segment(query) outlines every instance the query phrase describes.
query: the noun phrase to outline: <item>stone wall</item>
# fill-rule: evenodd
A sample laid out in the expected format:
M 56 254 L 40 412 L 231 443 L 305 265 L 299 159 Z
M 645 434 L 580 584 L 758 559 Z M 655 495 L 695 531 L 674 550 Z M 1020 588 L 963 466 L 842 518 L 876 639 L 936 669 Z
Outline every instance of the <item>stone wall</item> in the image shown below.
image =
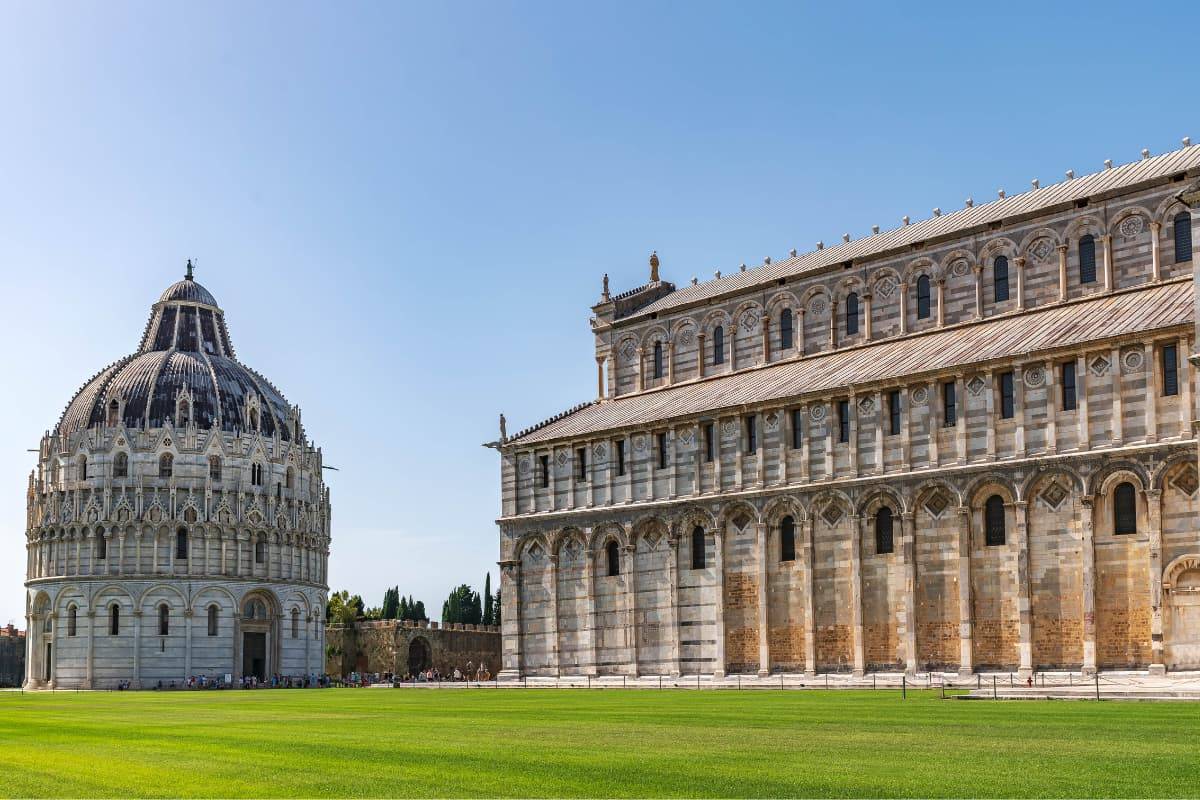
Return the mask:
M 16 630 L 11 624 L 4 628 L 0 628 L 0 687 L 14 687 L 22 685 L 24 680 L 26 640 L 24 632 Z
M 360 620 L 352 625 L 329 625 L 326 629 L 326 672 L 332 675 L 348 675 L 352 672 L 407 674 L 411 665 L 419 669 L 436 668 L 444 675 L 451 674 L 456 667 L 464 671 L 469 661 L 474 667 L 482 663 L 494 675 L 499 672 L 501 660 L 500 628 L 493 626 L 456 624 L 444 627 L 435 622 L 414 623 L 393 620 L 381 621 Z

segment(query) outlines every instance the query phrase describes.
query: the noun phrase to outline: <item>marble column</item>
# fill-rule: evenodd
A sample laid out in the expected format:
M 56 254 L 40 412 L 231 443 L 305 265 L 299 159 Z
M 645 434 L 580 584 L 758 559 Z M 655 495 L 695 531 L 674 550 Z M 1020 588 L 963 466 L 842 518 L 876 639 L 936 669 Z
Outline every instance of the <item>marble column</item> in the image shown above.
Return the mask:
M 1094 524 L 1094 498 L 1091 494 L 1080 497 L 1082 508 L 1081 518 L 1082 528 L 1082 586 L 1084 622 L 1083 631 L 1083 673 L 1089 676 L 1096 671 L 1096 626 Z
M 681 638 L 679 612 L 679 571 L 678 562 L 680 555 L 680 535 L 673 533 L 667 538 L 669 555 L 668 568 L 668 583 L 670 592 L 669 647 L 670 675 L 677 679 L 681 674 Z
M 767 590 L 768 574 L 768 539 L 766 523 L 760 522 L 756 525 L 758 560 L 757 615 L 759 663 L 758 677 L 766 677 L 770 672 L 770 668 L 768 594 Z
M 916 575 L 915 512 L 910 511 L 900 514 L 901 530 L 901 551 L 903 562 L 904 590 L 901 625 L 901 632 L 905 657 L 905 673 L 910 676 L 915 675 L 918 669 L 917 634 L 917 607 L 915 591 Z
M 959 590 L 960 644 L 960 656 L 959 677 L 968 676 L 974 671 L 973 656 L 973 628 L 971 570 L 970 562 L 971 556 L 971 515 L 969 506 L 960 506 L 957 511 L 959 520 L 958 555 L 957 581 Z
M 865 649 L 862 592 L 862 578 L 861 553 L 862 543 L 866 535 L 866 518 L 851 514 L 850 521 L 851 539 L 850 564 L 851 613 L 853 677 L 862 677 L 865 672 Z
M 636 560 L 637 544 L 630 538 L 631 544 L 624 548 L 627 558 L 628 571 L 626 607 L 626 628 L 627 644 L 631 655 L 630 674 L 634 678 L 638 677 L 640 668 L 639 659 L 637 589 Z
M 559 557 L 557 553 L 553 553 L 548 556 L 549 572 L 549 617 L 548 634 L 551 641 L 549 651 L 551 673 L 556 676 L 561 674 L 559 633 L 558 598 L 558 563 Z
M 1160 281 L 1162 276 L 1161 269 L 1161 223 L 1156 221 L 1150 221 L 1151 241 L 1152 271 L 1152 281 L 1156 282 Z
M 1068 255 L 1069 245 L 1065 242 L 1057 246 L 1058 260 L 1059 269 L 1058 272 L 1058 287 L 1059 295 L 1058 300 L 1061 302 L 1068 300 Z
M 1165 674 L 1163 617 L 1162 610 L 1163 599 L 1162 526 L 1162 517 L 1161 490 L 1152 489 L 1145 491 L 1145 496 L 1149 528 L 1149 590 L 1151 613 L 1151 662 L 1149 666 L 1150 673 L 1158 675 Z
M 522 634 L 521 605 L 522 577 L 519 560 L 514 559 L 499 562 L 501 583 L 502 621 L 502 638 L 503 646 L 501 671 L 497 674 L 499 679 L 516 679 L 521 677 L 523 671 L 522 654 Z
M 715 661 L 713 677 L 718 680 L 725 678 L 725 640 L 724 585 L 724 549 L 725 531 L 720 528 L 714 530 L 715 548 L 715 573 L 716 583 L 715 612 L 716 634 Z
M 1016 581 L 1017 585 L 1018 627 L 1018 674 L 1022 679 L 1027 678 L 1033 671 L 1033 649 L 1032 628 L 1033 624 L 1028 519 L 1026 501 L 1018 501 L 1013 504 L 1018 551 Z
M 801 554 L 805 585 L 804 600 L 805 669 L 806 675 L 814 676 L 816 672 L 816 647 L 814 559 L 814 541 L 815 525 L 811 517 L 803 522 L 804 538 L 802 543 Z

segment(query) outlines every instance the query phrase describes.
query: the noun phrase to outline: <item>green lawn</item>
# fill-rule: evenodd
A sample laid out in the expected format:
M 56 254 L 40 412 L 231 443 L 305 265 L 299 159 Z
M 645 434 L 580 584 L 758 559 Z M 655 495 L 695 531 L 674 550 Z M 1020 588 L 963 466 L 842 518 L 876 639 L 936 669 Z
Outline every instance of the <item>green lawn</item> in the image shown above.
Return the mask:
M 941 701 L 939 692 L 911 692 L 905 703 L 893 692 L 823 691 L 350 690 L 177 693 L 0 694 L 0 796 L 298 796 L 564 796 L 1194 796 L 1200 793 L 1200 705 L 1190 703 Z

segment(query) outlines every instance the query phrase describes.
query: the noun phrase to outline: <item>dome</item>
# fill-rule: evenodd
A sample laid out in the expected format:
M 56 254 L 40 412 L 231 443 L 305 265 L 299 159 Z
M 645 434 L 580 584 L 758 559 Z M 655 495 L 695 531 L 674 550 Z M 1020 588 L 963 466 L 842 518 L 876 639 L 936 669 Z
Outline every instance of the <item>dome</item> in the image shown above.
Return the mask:
M 185 278 L 169 287 L 154 305 L 138 351 L 110 365 L 89 380 L 70 402 L 55 431 L 62 436 L 99 425 L 121 424 L 129 428 L 156 428 L 177 424 L 186 418 L 204 429 L 215 426 L 229 432 L 256 429 L 268 437 L 278 433 L 283 440 L 293 440 L 297 431 L 296 413 L 280 393 L 265 377 L 236 360 L 222 311 L 213 295 L 193 278 L 190 260 Z

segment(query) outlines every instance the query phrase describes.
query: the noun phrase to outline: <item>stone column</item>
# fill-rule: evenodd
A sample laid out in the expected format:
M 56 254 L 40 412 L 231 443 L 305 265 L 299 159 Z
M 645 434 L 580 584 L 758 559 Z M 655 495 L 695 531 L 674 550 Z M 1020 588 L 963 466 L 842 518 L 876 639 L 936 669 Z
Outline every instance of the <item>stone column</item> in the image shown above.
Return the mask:
M 727 330 L 726 343 L 727 347 L 726 372 L 731 373 L 736 370 L 736 362 L 737 352 L 736 348 L 737 330 L 738 326 L 736 320 L 732 321 Z
M 907 313 L 907 292 L 909 287 L 907 283 L 901 282 L 899 285 L 899 294 L 898 298 L 899 304 L 899 312 L 900 334 L 903 335 L 908 333 Z
M 940 465 L 939 446 L 940 420 L 938 409 L 941 402 L 940 391 L 940 384 L 936 379 L 929 382 L 927 405 L 928 450 L 928 466 L 935 469 Z
M 873 333 L 872 316 L 872 293 L 866 290 L 862 295 L 864 306 L 864 322 L 863 326 L 864 336 L 864 340 L 868 342 L 871 341 Z
M 183 678 L 185 685 L 188 678 L 192 673 L 192 645 L 193 609 L 189 607 L 184 609 L 183 614 L 183 621 L 185 637 L 185 661 Z
M 1122 367 L 1119 347 L 1114 346 L 1110 353 L 1110 373 L 1112 397 L 1111 418 L 1111 438 L 1113 446 L 1120 446 L 1123 441 L 1123 406 L 1121 385 L 1122 379 Z
M 503 641 L 502 666 L 497 677 L 501 679 L 519 679 L 523 673 L 522 654 L 521 587 L 522 579 L 519 559 L 499 561 L 501 583 L 502 643 Z
M 705 341 L 706 337 L 703 331 L 696 334 L 698 349 L 697 355 L 698 367 L 698 378 L 705 378 Z
M 640 672 L 637 614 L 636 544 L 630 536 L 631 544 L 625 547 L 628 565 L 627 596 L 626 629 L 627 642 L 631 656 L 631 676 L 637 678 Z
M 850 527 L 852 537 L 850 567 L 853 677 L 862 677 L 865 672 L 865 652 L 862 592 L 861 546 L 866 533 L 865 529 L 866 519 L 855 514 L 850 517 Z
M 1180 396 L 1179 406 L 1180 418 L 1180 439 L 1190 439 L 1192 435 L 1193 408 L 1192 395 L 1192 380 L 1188 356 L 1191 346 L 1187 337 L 1183 336 L 1178 340 L 1176 350 L 1177 372 Z
M 767 581 L 768 583 L 768 544 L 767 525 L 762 522 L 756 523 L 758 560 L 757 623 L 758 623 L 759 677 L 765 677 L 770 674 L 769 623 Z
M 674 385 L 676 376 L 676 342 L 672 339 L 667 345 L 668 366 L 667 377 L 667 381 L 668 385 Z
M 814 591 L 815 587 L 814 570 L 815 555 L 814 548 L 814 538 L 815 526 L 811 517 L 803 522 L 804 539 L 802 543 L 801 554 L 805 582 L 804 605 L 805 671 L 808 676 L 814 676 L 816 671 L 816 636 Z
M 1162 516 L 1161 491 L 1157 489 L 1149 489 L 1145 493 L 1149 525 L 1149 568 L 1151 620 L 1151 663 L 1149 667 L 1150 674 L 1160 675 L 1165 673 L 1163 621 L 1162 606 L 1163 598 L 1162 581 L 1163 575 L 1162 552 Z
M 679 591 L 678 568 L 680 536 L 676 533 L 672 533 L 668 537 L 669 560 L 668 565 L 668 580 L 670 595 L 670 603 L 669 654 L 671 677 L 678 678 L 681 674 L 681 641 L 679 611 Z
M 761 340 L 762 362 L 765 364 L 770 362 L 770 338 L 769 334 L 770 328 L 770 319 L 764 308 L 764 312 L 761 318 Z
M 141 679 L 141 660 L 142 638 L 141 634 L 143 611 L 139 608 L 135 608 L 132 613 L 134 626 L 133 673 L 132 688 L 137 689 L 142 688 Z
M 550 657 L 550 666 L 553 674 L 557 676 L 561 674 L 559 633 L 558 602 L 558 553 L 551 553 L 548 558 L 550 578 L 550 608 L 548 632 L 551 638 Z
M 959 677 L 967 676 L 973 673 L 973 627 L 971 573 L 970 563 L 971 555 L 971 515 L 969 506 L 959 506 L 958 511 L 959 518 L 958 567 L 960 633 L 960 658 Z
M 588 634 L 589 662 L 587 666 L 587 675 L 594 677 L 598 675 L 598 646 L 599 630 L 596 612 L 595 577 L 595 561 L 598 553 L 585 547 L 584 556 L 585 560 L 584 581 L 586 600 L 586 607 L 585 611 Z
M 1023 365 L 1016 365 L 1013 370 L 1014 416 L 1015 425 L 1014 434 L 1014 455 L 1019 458 L 1024 456 L 1026 452 L 1025 433 L 1024 370 Z M 1053 409 L 1048 406 L 1048 411 Z
M 911 511 L 900 514 L 902 536 L 901 543 L 901 550 L 903 561 L 904 587 L 904 596 L 902 609 L 901 632 L 905 656 L 905 673 L 910 676 L 915 675 L 918 669 L 917 634 L 917 607 L 915 593 L 916 573 L 915 512 Z
M 1055 454 L 1057 450 L 1057 432 L 1056 420 L 1058 413 L 1058 400 L 1055 383 L 1056 375 L 1056 363 L 1051 360 L 1044 363 L 1044 367 L 1046 391 L 1046 405 L 1047 415 L 1046 420 L 1045 449 L 1048 454 Z
M 977 263 L 973 266 L 974 280 L 975 302 L 975 315 L 976 319 L 982 319 L 984 315 L 983 286 L 982 279 L 982 274 L 983 268 L 982 264 Z M 939 290 L 939 313 L 940 307 L 941 296 Z
M 1156 417 L 1159 380 L 1158 375 L 1158 362 L 1156 356 L 1154 343 L 1146 343 L 1144 355 L 1146 376 L 1145 399 L 1145 439 L 1147 443 L 1153 443 L 1157 441 L 1157 422 Z
M 1103 256 L 1104 288 L 1106 292 L 1111 292 L 1116 288 L 1115 283 L 1115 278 L 1113 266 L 1112 245 L 1112 235 L 1107 233 L 1102 237 L 1103 247 Z
M 603 356 L 596 356 L 597 372 L 597 401 L 603 400 L 605 395 L 604 388 L 604 379 L 605 363 L 607 359 Z
M 57 668 L 60 653 L 59 648 L 59 636 L 60 622 L 57 612 L 51 610 L 48 614 L 51 621 L 51 652 L 49 660 L 49 671 L 50 675 L 49 688 L 53 689 L 57 687 Z
M 1088 367 L 1086 355 L 1082 355 L 1077 358 L 1076 376 L 1077 411 L 1078 421 L 1078 450 L 1085 451 L 1090 449 L 1090 434 L 1088 414 L 1088 395 L 1087 386 L 1088 380 L 1087 371 Z
M 850 474 L 856 477 L 860 474 L 859 467 L 859 454 L 858 427 L 857 422 L 858 416 L 857 395 L 851 392 L 847 406 L 849 418 L 849 440 L 848 445 Z
M 89 603 L 89 608 L 86 613 L 88 628 L 87 655 L 86 656 L 85 679 L 83 688 L 90 689 L 94 688 L 94 646 L 96 614 L 94 609 Z M 27 636 L 32 634 L 28 631 Z
M 876 389 L 873 399 L 876 411 L 876 422 L 874 434 L 874 470 L 876 474 L 883 474 L 885 470 L 885 450 L 884 445 L 885 433 L 890 433 L 890 427 L 885 431 L 885 424 L 890 425 L 890 420 L 885 416 L 882 390 Z
M 645 347 L 637 348 L 638 365 L 637 384 L 639 392 L 644 391 L 646 387 L 646 368 Z
M 984 379 L 986 383 L 985 412 L 987 421 L 986 436 L 986 456 L 989 461 L 994 461 L 996 457 L 996 422 L 995 399 L 997 388 L 994 374 L 990 369 L 984 372 Z M 964 396 L 963 411 L 967 410 L 967 402 Z M 969 442 L 964 441 L 967 446 L 967 451 L 969 454 Z
M 837 298 L 831 298 L 830 303 L 830 336 L 831 350 L 836 350 L 838 341 L 837 336 L 838 304 Z
M 911 469 L 911 410 L 911 401 L 909 389 L 905 386 L 899 389 L 899 399 L 901 410 L 901 470 L 908 473 Z
M 802 428 L 801 433 L 801 453 L 800 476 L 801 483 L 809 481 L 810 465 L 810 461 L 809 438 L 806 432 L 807 428 L 811 425 L 811 418 L 809 415 L 809 407 L 802 404 L 801 409 Z
M 1094 523 L 1094 496 L 1085 495 L 1080 498 L 1082 510 L 1081 516 L 1082 528 L 1082 546 L 1083 628 L 1083 672 L 1088 676 L 1096 671 L 1096 625 L 1095 580 Z
M 805 353 L 805 332 L 804 321 L 806 310 L 802 307 L 797 309 L 794 334 L 795 358 L 803 357 Z
M 724 608 L 724 559 L 723 546 L 726 532 L 721 528 L 714 530 L 715 546 L 715 565 L 716 587 L 715 609 L 716 637 L 714 679 L 719 680 L 725 678 L 725 631 Z
M 937 296 L 937 306 L 936 323 L 938 328 L 943 327 L 945 318 L 944 313 L 945 278 L 939 278 L 936 280 Z
M 1069 244 L 1065 242 L 1057 246 L 1059 269 L 1059 301 L 1062 302 L 1068 300 L 1068 254 Z
M 1016 267 L 1016 303 L 1017 310 L 1024 310 L 1025 306 L 1024 301 L 1024 276 L 1026 261 L 1026 257 L 1017 257 L 1013 260 Z
M 1026 501 L 1016 501 L 1014 505 L 1015 528 L 1018 547 L 1017 570 L 1016 578 L 1018 595 L 1018 652 L 1019 660 L 1018 675 L 1023 679 L 1028 677 L 1032 672 L 1033 667 L 1032 644 L 1032 602 L 1027 505 Z
M 967 421 L 968 402 L 966 397 L 964 376 L 960 374 L 955 376 L 956 442 L 957 463 L 962 466 L 967 463 L 969 456 L 966 421 Z
M 1157 221 L 1150 221 L 1151 239 L 1152 271 L 1152 279 L 1155 283 L 1161 280 L 1161 245 L 1160 238 L 1162 224 Z

